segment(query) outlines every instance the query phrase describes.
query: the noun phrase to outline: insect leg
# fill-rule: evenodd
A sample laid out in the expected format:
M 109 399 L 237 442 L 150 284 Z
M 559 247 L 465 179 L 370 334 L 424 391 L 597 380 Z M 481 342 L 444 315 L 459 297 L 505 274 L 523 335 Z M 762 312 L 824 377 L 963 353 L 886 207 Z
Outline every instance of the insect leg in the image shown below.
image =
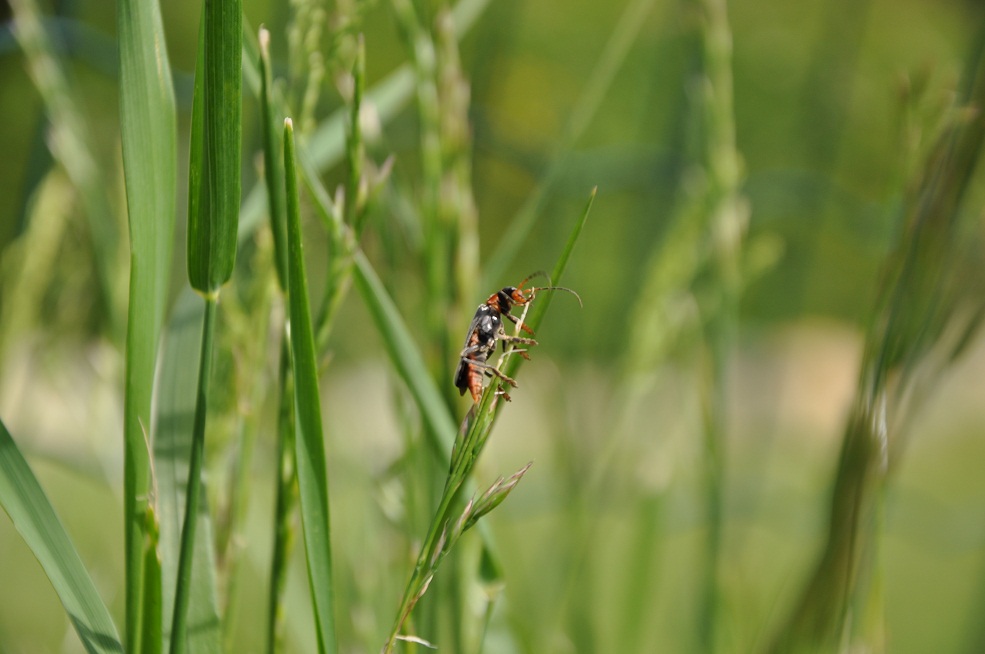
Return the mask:
M 514 387 L 518 387 L 516 381 L 504 374 L 495 366 L 491 364 L 474 360 L 469 360 L 468 364 L 482 369 L 486 372 L 498 378 L 504 382 Z

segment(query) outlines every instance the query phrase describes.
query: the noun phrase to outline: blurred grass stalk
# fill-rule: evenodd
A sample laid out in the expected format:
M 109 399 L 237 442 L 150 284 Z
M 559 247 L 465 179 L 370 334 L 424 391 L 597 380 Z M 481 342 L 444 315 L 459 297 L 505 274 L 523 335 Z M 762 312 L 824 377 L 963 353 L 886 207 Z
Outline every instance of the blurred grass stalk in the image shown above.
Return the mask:
M 174 94 L 159 6 L 155 1 L 121 0 L 116 4 L 120 63 L 121 131 L 130 239 L 130 279 L 126 347 L 124 423 L 124 510 L 127 650 L 133 652 L 158 652 L 162 645 L 161 564 L 158 555 L 157 520 L 152 496 L 150 435 L 155 366 L 165 312 L 173 248 L 177 173 L 177 132 Z
M 742 190 L 742 159 L 736 147 L 732 71 L 732 41 L 725 0 L 684 1 L 682 8 L 696 17 L 702 64 L 692 89 L 699 119 L 694 167 L 686 172 L 683 196 L 668 229 L 651 256 L 631 318 L 627 348 L 622 367 L 615 418 L 619 435 L 628 433 L 631 414 L 653 386 L 654 373 L 685 338 L 686 332 L 700 326 L 702 335 L 700 388 L 703 462 L 701 475 L 704 498 L 705 544 L 698 573 L 700 580 L 693 648 L 697 651 L 713 652 L 724 646 L 721 638 L 723 593 L 719 573 L 721 562 L 728 393 L 728 368 L 738 321 L 738 305 L 746 275 L 748 248 L 743 247 L 749 212 Z M 639 648 L 646 620 L 641 618 L 655 553 L 642 546 L 634 550 L 633 569 L 640 571 L 626 588 L 627 617 L 619 627 L 627 652 Z M 660 542 L 661 499 L 662 485 L 646 492 L 640 501 L 640 537 L 655 545 Z M 597 488 L 615 453 L 618 439 L 611 440 L 587 488 Z
M 103 174 L 104 167 L 99 164 L 82 109 L 85 105 L 77 95 L 75 87 L 63 66 L 43 25 L 40 8 L 34 0 L 13 0 L 10 4 L 14 17 L 13 34 L 24 53 L 30 75 L 43 100 L 50 127 L 46 144 L 79 193 L 93 247 L 92 262 L 98 277 L 102 299 L 112 336 L 118 337 L 124 327 L 121 320 L 123 297 L 120 271 L 124 263 L 124 252 L 117 224 L 112 218 L 117 215 L 112 209 L 106 189 L 113 188 Z M 137 56 L 134 50 L 129 50 L 129 55 Z
M 392 0 L 395 15 L 411 56 L 415 74 L 415 94 L 420 128 L 421 178 L 417 215 L 424 235 L 422 261 L 425 272 L 425 319 L 430 341 L 438 347 L 429 353 L 429 366 L 451 409 L 457 397 L 452 384 L 452 371 L 448 365 L 458 348 L 458 332 L 464 303 L 474 297 L 478 268 L 478 240 L 476 211 L 471 189 L 471 132 L 468 120 L 469 88 L 461 70 L 452 16 L 448 7 L 443 4 L 432 15 L 409 0 Z
M 728 369 L 738 323 L 738 306 L 742 283 L 741 268 L 742 244 L 748 221 L 748 207 L 741 194 L 742 162 L 736 146 L 732 70 L 732 38 L 727 15 L 726 0 L 702 0 L 699 4 L 704 74 L 698 83 L 702 102 L 703 133 L 702 164 L 705 176 L 705 188 L 698 202 L 707 222 L 710 251 L 710 289 L 704 325 L 705 357 L 701 394 L 705 452 L 704 471 L 707 535 L 698 623 L 699 651 L 716 652 L 721 646 L 718 636 L 721 625 L 723 595 L 719 573 L 724 525 L 724 495 L 728 394 Z
M 885 263 L 879 297 L 866 338 L 856 395 L 846 428 L 831 497 L 827 538 L 819 557 L 791 613 L 767 649 L 772 652 L 886 651 L 878 550 L 879 527 L 883 492 L 904 452 L 904 434 L 919 407 L 947 367 L 959 357 L 981 325 L 985 308 L 977 262 L 962 257 L 962 217 L 975 214 L 961 206 L 985 137 L 985 39 L 981 38 L 966 72 L 965 109 L 944 132 L 927 157 L 904 198 L 901 234 Z

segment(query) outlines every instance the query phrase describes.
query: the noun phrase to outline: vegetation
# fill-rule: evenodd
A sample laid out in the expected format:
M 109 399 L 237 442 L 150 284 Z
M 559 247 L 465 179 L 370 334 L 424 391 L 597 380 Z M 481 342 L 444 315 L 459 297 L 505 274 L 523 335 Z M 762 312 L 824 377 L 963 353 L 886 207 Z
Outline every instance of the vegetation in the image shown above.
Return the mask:
M 980 8 L 967 3 L 810 3 L 629 0 L 621 5 L 419 0 L 313 2 L 214 1 L 195 8 L 118 0 L 114 16 L 101 7 L 13 0 L 0 60 L 7 165 L 0 185 L 0 397 L 0 545 L 5 583 L 0 593 L 0 651 L 177 652 L 264 651 L 633 652 L 965 652 L 982 646 L 981 432 L 983 183 L 977 166 L 985 134 L 985 35 Z M 505 398 L 494 378 L 477 404 L 452 384 L 464 334 L 477 304 L 536 270 L 577 291 L 585 306 L 543 291 L 522 308 L 522 322 L 538 333 L 525 358 L 505 347 L 496 365 L 519 384 Z

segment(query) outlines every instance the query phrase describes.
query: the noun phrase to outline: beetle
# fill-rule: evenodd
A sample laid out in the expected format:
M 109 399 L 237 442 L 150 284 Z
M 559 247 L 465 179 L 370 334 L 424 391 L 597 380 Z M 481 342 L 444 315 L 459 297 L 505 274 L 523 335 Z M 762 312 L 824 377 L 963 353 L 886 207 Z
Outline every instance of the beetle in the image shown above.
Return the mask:
M 475 403 L 480 401 L 483 388 L 483 376 L 494 376 L 512 387 L 516 387 L 517 383 L 488 361 L 494 352 L 497 341 L 502 341 L 504 352 L 507 345 L 537 345 L 537 340 L 505 333 L 502 318 L 506 318 L 533 337 L 534 331 L 511 313 L 512 307 L 528 305 L 534 298 L 538 290 L 562 290 L 572 293 L 581 302 L 579 295 L 570 289 L 555 286 L 537 287 L 523 290 L 523 286 L 533 277 L 545 274 L 539 272 L 530 275 L 517 286 L 507 286 L 494 293 L 482 304 L 478 306 L 470 324 L 454 377 L 454 383 L 462 396 L 469 390 Z M 517 352 L 529 360 L 526 350 L 516 350 Z M 509 396 L 503 392 L 504 397 L 509 401 Z

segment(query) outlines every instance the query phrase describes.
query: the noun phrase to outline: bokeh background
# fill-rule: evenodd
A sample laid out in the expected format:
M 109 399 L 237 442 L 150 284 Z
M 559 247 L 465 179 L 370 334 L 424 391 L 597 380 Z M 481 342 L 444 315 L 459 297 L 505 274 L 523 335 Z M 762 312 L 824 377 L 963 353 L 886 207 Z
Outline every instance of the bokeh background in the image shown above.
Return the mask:
M 498 1 L 489 4 L 460 43 L 462 68 L 470 90 L 472 188 L 479 218 L 480 270 L 531 197 L 540 197 L 535 225 L 499 276 L 459 308 L 462 324 L 484 295 L 553 263 L 595 185 L 596 199 L 563 283 L 580 293 L 585 308 L 559 294 L 479 470 L 484 481 L 535 462 L 516 492 L 488 519 L 500 551 L 506 584 L 487 638 L 486 652 L 702 651 L 703 545 L 709 533 L 701 414 L 704 354 L 700 321 L 683 308 L 682 326 L 640 383 L 628 374 L 647 273 L 681 212 L 701 163 L 701 14 L 691 2 Z M 824 542 L 828 501 L 887 255 L 901 237 L 904 193 L 960 92 L 963 72 L 984 42 L 985 7 L 969 0 L 740 0 L 729 4 L 735 146 L 742 163 L 738 192 L 749 213 L 743 241 L 748 257 L 726 368 L 719 584 L 721 601 L 713 645 L 720 651 L 756 651 L 767 643 L 795 603 Z M 126 318 L 105 288 L 126 297 L 126 218 L 121 166 L 114 5 L 90 0 L 63 1 L 43 5 L 45 25 L 64 68 L 108 212 L 99 218 L 49 149 L 51 104 L 38 91 L 17 41 L 12 9 L 4 4 L 0 37 L 0 415 L 32 462 L 109 605 L 122 617 L 122 341 Z M 978 335 L 925 391 L 922 405 L 905 426 L 906 445 L 881 496 L 873 571 L 883 652 L 977 652 L 985 641 L 985 442 L 985 344 Z M 406 573 L 389 519 L 402 500 L 391 468 L 401 455 L 408 403 L 358 295 L 352 293 L 333 334 L 323 387 L 336 549 L 342 576 L 346 651 L 372 651 L 390 622 Z M 395 157 L 391 181 L 371 217 L 363 247 L 386 274 L 412 332 L 420 322 L 420 271 L 412 261 L 415 233 L 399 217 L 419 177 L 417 119 L 412 103 L 368 138 L 371 158 Z M 5 517 L 0 519 L 0 652 L 79 651 L 79 645 L 47 580 Z M 260 426 L 238 609 L 236 651 L 258 651 L 273 483 L 271 427 Z M 185 148 L 200 5 L 180 0 L 162 6 Z M 409 58 L 388 2 L 359 3 L 370 88 Z M 279 76 L 289 78 L 287 38 L 293 3 L 245 1 L 247 22 L 271 28 Z M 956 248 L 981 267 L 983 186 L 979 175 L 971 183 Z M 303 565 L 291 580 L 289 651 L 313 651 Z M 570 133 L 598 67 L 621 37 L 624 48 L 583 129 Z M 255 183 L 260 139 L 255 98 L 245 99 L 244 189 Z M 329 69 L 313 117 L 317 123 L 343 104 Z M 183 217 L 179 215 L 173 295 L 184 284 Z M 96 222 L 118 236 L 108 255 L 93 246 Z M 325 268 L 314 227 L 307 253 L 314 272 Z M 221 489 L 223 454 L 217 446 L 209 466 Z M 342 167 L 324 172 L 329 189 L 343 180 Z M 328 31 L 318 46 L 329 57 L 333 42 Z M 330 17 L 349 6 L 325 6 Z

